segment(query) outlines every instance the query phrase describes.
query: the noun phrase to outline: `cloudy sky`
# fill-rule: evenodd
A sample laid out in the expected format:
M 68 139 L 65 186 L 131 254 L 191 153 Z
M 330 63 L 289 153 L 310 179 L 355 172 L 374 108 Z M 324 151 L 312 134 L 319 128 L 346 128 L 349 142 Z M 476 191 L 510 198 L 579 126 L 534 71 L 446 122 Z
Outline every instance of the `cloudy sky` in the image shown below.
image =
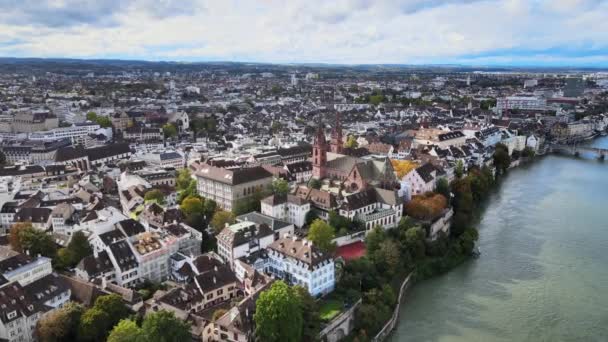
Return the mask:
M 505 65 L 608 66 L 608 0 L 261 0 L 255 1 L 223 0 L 0 0 L 0 57 L 50 57 L 105 58 L 188 61 L 215 61 L 220 60 L 288 63 L 294 62 L 435 64 L 454 63 L 473 65 Z

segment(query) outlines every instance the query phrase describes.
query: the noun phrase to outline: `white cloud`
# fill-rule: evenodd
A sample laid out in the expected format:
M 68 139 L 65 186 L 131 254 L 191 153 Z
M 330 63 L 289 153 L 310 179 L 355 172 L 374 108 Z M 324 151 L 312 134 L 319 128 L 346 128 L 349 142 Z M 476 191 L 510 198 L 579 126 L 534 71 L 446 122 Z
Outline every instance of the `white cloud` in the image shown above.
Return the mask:
M 276 62 L 385 63 L 419 63 L 489 61 L 514 61 L 528 59 L 581 62 L 583 56 L 569 57 L 561 54 L 563 49 L 595 50 L 592 63 L 601 58 L 596 51 L 603 51 L 608 64 L 608 1 L 586 0 L 515 0 L 493 1 L 419 0 L 347 0 L 325 1 L 299 0 L 270 0 L 257 2 L 241 0 L 207 1 L 136 0 L 132 2 L 100 1 L 92 9 L 102 12 L 83 15 L 80 11 L 62 11 L 64 5 L 78 0 L 64 0 L 54 4 L 41 4 L 36 13 L 27 13 L 28 8 L 12 11 L 21 14 L 21 20 L 0 20 L 0 55 L 54 57 L 99 57 L 186 60 L 242 60 Z M 64 14 L 73 20 L 64 25 L 57 25 L 57 20 L 35 20 L 40 13 Z M 523 56 L 513 52 L 529 51 Z M 24 24 L 23 17 L 34 21 Z

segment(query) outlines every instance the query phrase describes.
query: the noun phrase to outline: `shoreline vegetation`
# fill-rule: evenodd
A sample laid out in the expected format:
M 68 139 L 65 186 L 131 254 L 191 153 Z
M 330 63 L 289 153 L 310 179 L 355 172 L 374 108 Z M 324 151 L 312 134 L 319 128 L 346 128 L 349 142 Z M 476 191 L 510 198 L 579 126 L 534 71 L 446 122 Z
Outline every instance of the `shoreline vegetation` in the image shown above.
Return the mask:
M 470 168 L 465 174 L 461 164 L 456 167 L 455 178 L 449 185 L 446 179 L 438 181 L 435 191 L 421 196 L 429 198 L 439 195 L 444 196 L 454 211 L 449 236 L 440 231 L 438 238 L 431 240 L 426 239 L 425 225 L 409 215 L 419 215 L 406 209 L 408 216 L 403 218 L 397 227 L 386 231 L 378 227 L 374 228 L 366 238 L 366 256 L 346 263 L 341 271 L 338 284 L 333 297 L 343 299 L 346 304 L 352 304 L 361 299 L 361 303 L 355 313 L 355 328 L 351 334 L 345 337 L 344 341 L 362 342 L 367 341 L 381 341 L 389 336 L 399 313 L 394 312 L 399 308 L 398 298 L 402 298 L 405 291 L 417 282 L 444 274 L 465 262 L 474 254 L 475 245 L 479 235 L 476 227 L 483 214 L 489 195 L 500 187 L 502 178 L 515 160 L 514 165 L 524 165 L 533 160 L 535 156 L 534 151 L 527 148 L 522 152 L 509 155 L 507 147 L 502 144 L 497 144 L 493 157 L 493 167 L 486 166 Z M 412 281 L 406 286 L 402 286 L 410 274 Z M 390 326 L 389 331 L 381 330 L 386 326 Z

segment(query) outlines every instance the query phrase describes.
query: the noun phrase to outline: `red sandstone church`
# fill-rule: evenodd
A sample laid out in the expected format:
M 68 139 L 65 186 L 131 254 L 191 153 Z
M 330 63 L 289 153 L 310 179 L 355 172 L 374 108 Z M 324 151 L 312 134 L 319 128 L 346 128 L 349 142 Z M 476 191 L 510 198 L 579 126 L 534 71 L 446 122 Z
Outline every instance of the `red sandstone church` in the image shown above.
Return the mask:
M 344 189 L 348 191 L 355 192 L 370 186 L 385 188 L 391 188 L 398 184 L 391 162 L 388 158 L 374 159 L 366 159 L 349 156 L 343 154 L 343 138 L 340 120 L 340 115 L 338 112 L 336 116 L 336 121 L 331 133 L 331 139 L 328 145 L 323 127 L 320 121 L 314 140 L 312 161 L 313 165 L 313 177 L 317 179 L 329 179 L 341 181 Z

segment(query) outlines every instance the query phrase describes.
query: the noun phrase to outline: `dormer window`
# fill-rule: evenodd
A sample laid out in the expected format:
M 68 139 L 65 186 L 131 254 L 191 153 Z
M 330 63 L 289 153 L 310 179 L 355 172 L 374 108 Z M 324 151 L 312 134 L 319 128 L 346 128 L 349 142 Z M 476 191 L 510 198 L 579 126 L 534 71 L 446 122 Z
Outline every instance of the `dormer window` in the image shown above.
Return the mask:
M 13 312 L 9 312 L 7 315 L 8 319 L 12 319 L 16 317 L 17 315 L 16 311 L 11 311 Z

